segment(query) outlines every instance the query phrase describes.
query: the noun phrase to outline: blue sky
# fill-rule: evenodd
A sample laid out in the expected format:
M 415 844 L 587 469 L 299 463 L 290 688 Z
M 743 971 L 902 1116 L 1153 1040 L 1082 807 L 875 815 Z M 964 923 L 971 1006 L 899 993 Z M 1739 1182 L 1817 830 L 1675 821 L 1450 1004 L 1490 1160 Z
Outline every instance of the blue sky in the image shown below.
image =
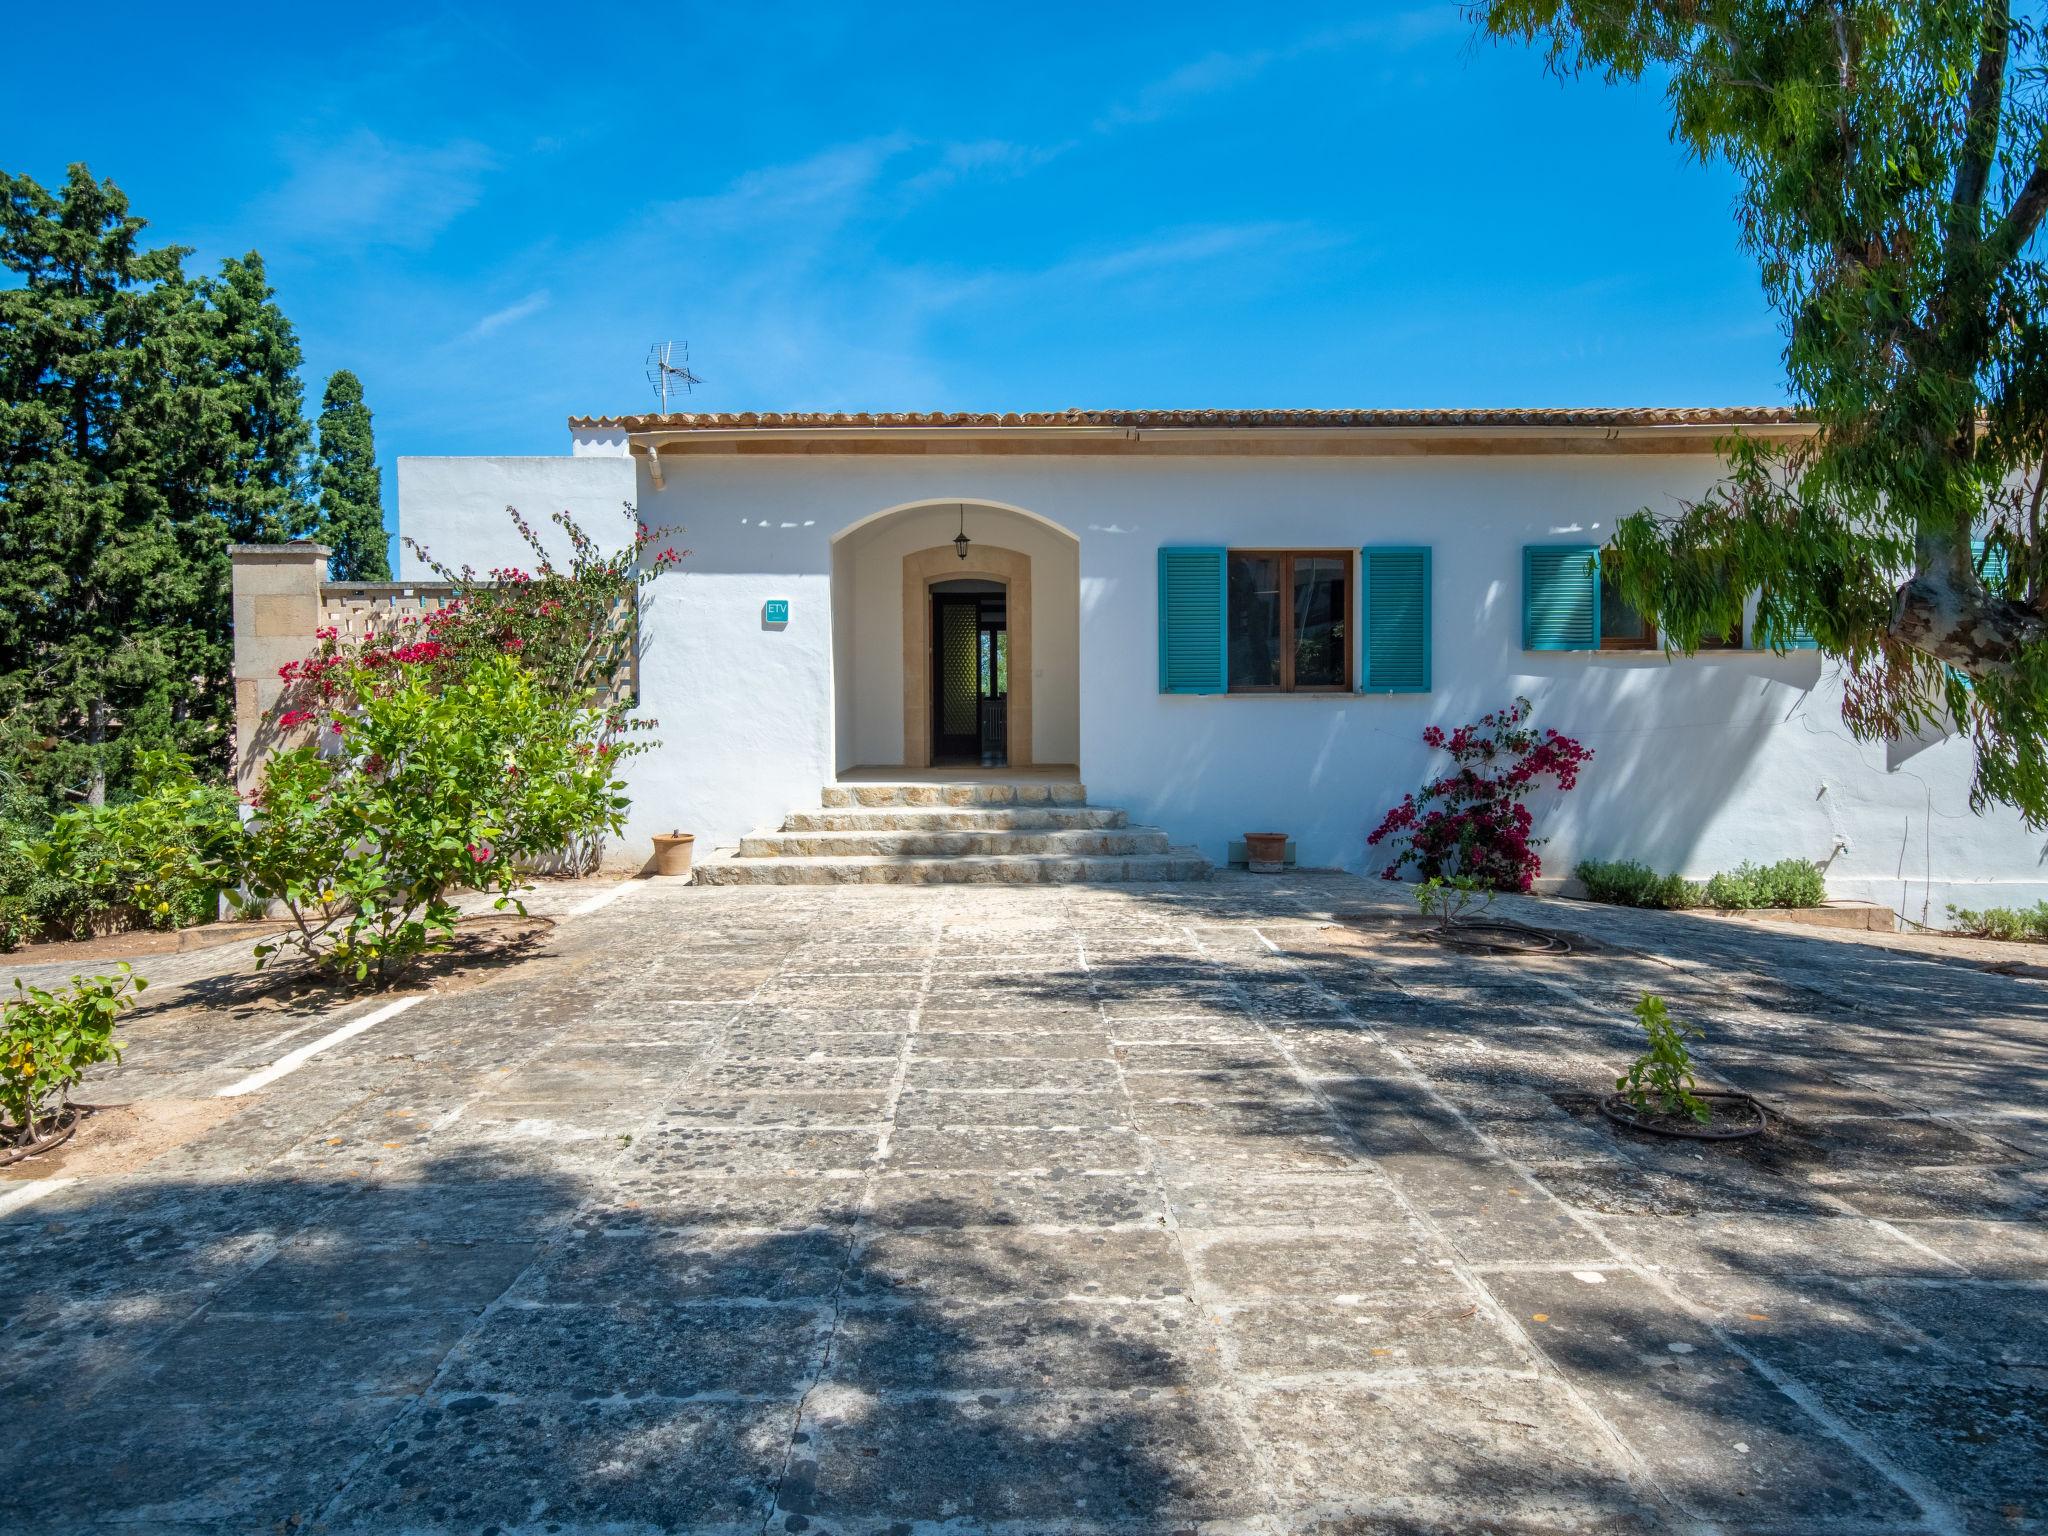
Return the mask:
M 18 75 L 0 109 L 0 162 L 50 181 L 76 158 L 122 185 L 158 239 L 196 246 L 198 263 L 258 248 L 306 347 L 309 400 L 336 366 L 363 376 L 387 469 L 397 453 L 566 452 L 566 415 L 652 409 L 642 367 L 651 340 L 688 340 L 703 410 L 1766 403 L 1783 399 L 1779 335 L 1734 235 L 1732 179 L 1672 147 L 1657 91 L 1555 81 L 1532 51 L 1476 41 L 1456 6 L 864 6 L 834 5 L 279 9 L 199 27 L 183 7 L 96 10 L 91 76 L 118 85 L 86 116 L 72 71 Z M 44 5 L 10 19 L 10 46 L 27 59 L 76 56 L 76 17 Z

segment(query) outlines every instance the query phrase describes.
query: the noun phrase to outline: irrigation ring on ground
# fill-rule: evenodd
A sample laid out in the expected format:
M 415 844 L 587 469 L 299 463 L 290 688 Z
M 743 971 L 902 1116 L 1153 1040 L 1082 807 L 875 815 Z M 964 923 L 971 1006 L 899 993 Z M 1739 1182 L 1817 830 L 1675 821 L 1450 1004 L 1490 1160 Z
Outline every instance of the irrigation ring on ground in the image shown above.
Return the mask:
M 1715 1117 L 1704 1124 L 1685 1114 L 1671 1115 L 1640 1110 L 1620 1093 L 1605 1094 L 1599 1102 L 1603 1114 L 1611 1120 L 1630 1129 L 1663 1136 L 1714 1141 L 1743 1139 L 1759 1135 L 1768 1124 L 1769 1113 L 1753 1096 L 1739 1091 L 1699 1090 L 1693 1095 L 1715 1107 Z
M 1427 937 L 1448 947 L 1499 955 L 1555 955 L 1571 953 L 1571 945 L 1563 936 L 1556 933 L 1515 923 L 1491 921 L 1463 921 L 1427 930 Z

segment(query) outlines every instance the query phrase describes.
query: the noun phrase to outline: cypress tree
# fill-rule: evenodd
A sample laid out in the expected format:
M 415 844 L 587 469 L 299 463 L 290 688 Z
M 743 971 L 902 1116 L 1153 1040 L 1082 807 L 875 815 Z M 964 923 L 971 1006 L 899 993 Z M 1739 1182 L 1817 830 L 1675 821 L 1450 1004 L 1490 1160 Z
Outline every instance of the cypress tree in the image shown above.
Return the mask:
M 0 263 L 19 283 L 0 289 L 0 761 L 47 796 L 99 802 L 137 747 L 161 745 L 222 757 L 230 705 L 231 652 L 226 624 L 228 568 L 213 476 L 233 437 L 214 363 L 214 332 L 199 290 L 182 275 L 182 248 L 142 249 L 142 228 L 118 188 L 74 164 L 61 191 L 51 192 L 27 177 L 0 173 Z
M 361 382 L 353 372 L 341 369 L 328 379 L 319 418 L 320 537 L 331 547 L 330 572 L 337 580 L 389 580 L 388 543 L 382 516 L 380 472 L 375 457 L 371 412 L 365 404 Z
M 309 471 L 311 440 L 298 371 L 304 360 L 294 328 L 276 303 L 259 253 L 223 261 L 220 276 L 201 283 L 201 296 L 210 308 L 220 402 L 227 413 L 231 437 L 231 454 L 219 469 L 219 492 L 231 542 L 281 542 L 310 535 L 318 516 Z

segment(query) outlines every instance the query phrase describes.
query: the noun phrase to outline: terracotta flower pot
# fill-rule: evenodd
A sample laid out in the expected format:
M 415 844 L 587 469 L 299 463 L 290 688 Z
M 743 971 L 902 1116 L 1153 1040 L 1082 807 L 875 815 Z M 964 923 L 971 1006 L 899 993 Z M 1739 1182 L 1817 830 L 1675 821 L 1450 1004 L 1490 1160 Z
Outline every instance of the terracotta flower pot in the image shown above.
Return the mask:
M 1271 873 L 1281 872 L 1285 866 L 1286 833 L 1254 832 L 1244 834 L 1249 869 L 1254 872 Z
M 654 837 L 656 874 L 666 877 L 690 875 L 692 865 L 694 834 L 659 834 Z

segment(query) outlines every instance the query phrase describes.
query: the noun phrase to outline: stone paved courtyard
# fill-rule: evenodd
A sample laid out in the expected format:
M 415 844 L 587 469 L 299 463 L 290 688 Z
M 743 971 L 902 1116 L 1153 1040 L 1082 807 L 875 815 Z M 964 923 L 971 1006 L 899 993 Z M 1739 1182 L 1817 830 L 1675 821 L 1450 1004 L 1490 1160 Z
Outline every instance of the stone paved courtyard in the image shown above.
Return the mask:
M 1337 875 L 1152 887 L 634 889 L 477 986 L 434 994 L 247 1097 L 232 1117 L 136 1170 L 44 1187 L 0 1180 L 0 1528 L 8 1531 L 891 1532 L 2039 1531 L 2048 1528 L 2048 988 L 1972 961 L 1714 919 L 1530 903 L 1522 914 L 1593 941 L 1569 958 L 1527 962 L 1449 953 L 1376 922 L 1398 893 Z M 376 1006 L 255 1008 L 235 950 L 164 957 L 124 1065 L 85 1097 L 198 1101 Z M 1707 1028 L 1707 1061 L 1785 1117 L 1765 1141 L 1728 1147 L 1641 1139 L 1608 1126 L 1591 1104 L 1634 1048 L 1629 1006 L 1647 988 Z

